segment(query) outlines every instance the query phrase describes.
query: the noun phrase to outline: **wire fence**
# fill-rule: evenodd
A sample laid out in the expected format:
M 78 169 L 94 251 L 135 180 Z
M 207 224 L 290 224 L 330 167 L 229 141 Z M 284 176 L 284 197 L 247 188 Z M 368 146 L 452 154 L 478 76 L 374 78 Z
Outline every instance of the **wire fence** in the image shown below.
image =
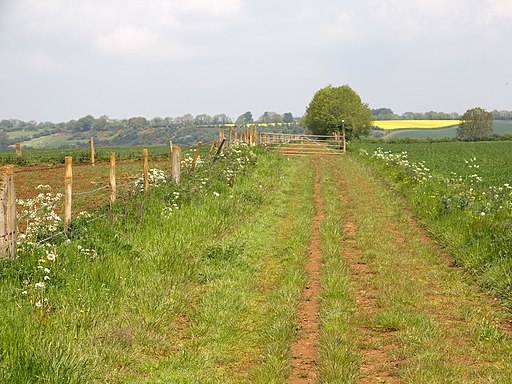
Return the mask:
M 52 219 L 64 222 L 64 230 L 59 230 L 62 225 L 51 225 L 48 236 L 38 240 L 35 244 L 43 244 L 57 237 L 66 235 L 67 224 L 71 216 L 75 217 L 85 212 L 99 208 L 115 201 L 116 197 L 136 192 L 148 191 L 149 168 L 163 171 L 166 175 L 171 176 L 171 172 L 177 172 L 177 179 L 172 175 L 174 181 L 178 182 L 182 162 L 193 171 L 198 159 L 210 159 L 214 162 L 224 144 L 228 145 L 240 143 L 257 144 L 258 136 L 255 128 L 254 131 L 244 130 L 238 135 L 230 130 L 228 138 L 221 130 L 218 142 L 206 143 L 203 147 L 199 141 L 195 148 L 174 151 L 178 156 L 174 156 L 171 145 L 168 151 L 151 154 L 145 149 L 131 158 L 127 157 L 125 152 L 120 161 L 116 161 L 116 155 L 110 156 L 110 161 L 95 162 L 95 153 L 91 139 L 90 162 L 84 161 L 85 154 L 81 153 L 77 165 L 68 155 L 65 164 L 33 165 L 25 165 L 7 166 L 13 186 L 10 199 L 14 196 L 18 203 L 14 203 L 11 216 L 17 216 L 18 225 L 14 220 L 14 227 L 6 230 L 9 236 L 29 230 L 32 223 L 39 221 L 38 216 L 48 216 Z M 104 216 L 95 214 L 88 222 L 92 222 Z M 46 217 L 40 221 L 45 225 Z

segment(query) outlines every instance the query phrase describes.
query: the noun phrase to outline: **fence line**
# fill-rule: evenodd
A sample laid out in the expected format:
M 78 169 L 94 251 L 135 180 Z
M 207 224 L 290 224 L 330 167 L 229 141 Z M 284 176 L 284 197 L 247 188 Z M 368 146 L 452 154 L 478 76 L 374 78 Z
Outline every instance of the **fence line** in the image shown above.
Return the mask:
M 72 209 L 75 198 L 95 194 L 104 190 L 109 190 L 109 201 L 111 205 L 116 202 L 119 189 L 128 186 L 133 186 L 137 185 L 137 180 L 121 184 L 117 184 L 116 169 L 118 165 L 133 165 L 141 162 L 135 161 L 116 162 L 116 152 L 110 152 L 110 171 L 108 184 L 89 190 L 78 192 L 73 192 L 73 168 L 105 164 L 106 162 L 95 163 L 94 139 L 90 138 L 90 163 L 73 164 L 73 156 L 65 156 L 63 165 L 40 167 L 25 170 L 19 169 L 15 171 L 13 166 L 0 167 L 0 178 L 2 182 L 0 190 L 0 257 L 15 257 L 16 249 L 16 206 L 14 180 L 14 174 L 21 174 L 31 172 L 42 172 L 50 170 L 64 170 L 64 197 L 63 218 L 64 230 L 39 241 L 37 243 L 44 243 L 54 238 L 65 234 L 72 220 Z M 238 132 L 230 126 L 229 135 L 225 135 L 224 131 L 219 132 L 219 142 L 213 140 L 205 161 L 216 161 L 225 147 L 241 144 L 254 145 L 260 142 L 256 128 Z M 145 147 L 142 152 L 143 178 L 143 189 L 146 194 L 149 190 L 149 159 L 160 160 L 167 160 L 171 162 L 171 178 L 176 184 L 180 183 L 182 160 L 181 148 L 169 141 L 169 155 L 157 154 L 150 157 L 148 151 Z M 191 170 L 195 169 L 202 143 L 198 141 L 191 165 Z M 50 206 L 39 207 L 19 218 L 21 221 L 42 210 L 56 207 Z M 97 220 L 97 215 L 92 221 Z

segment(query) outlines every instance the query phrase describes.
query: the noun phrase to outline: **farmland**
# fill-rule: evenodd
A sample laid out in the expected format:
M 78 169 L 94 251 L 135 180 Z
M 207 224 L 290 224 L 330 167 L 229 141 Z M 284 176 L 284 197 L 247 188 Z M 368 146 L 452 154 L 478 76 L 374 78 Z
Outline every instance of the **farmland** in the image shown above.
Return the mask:
M 435 174 L 448 177 L 453 172 L 463 175 L 476 173 L 483 178 L 482 184 L 486 186 L 499 185 L 512 182 L 512 146 L 512 142 L 456 142 L 422 143 L 399 144 L 371 143 L 360 144 L 354 143 L 352 150 L 357 151 L 364 149 L 371 153 L 379 148 L 396 153 L 407 152 L 408 159 L 412 162 L 425 162 L 426 166 Z M 478 168 L 470 169 L 466 161 L 476 157 Z
M 422 139 L 431 138 L 452 138 L 456 137 L 457 124 L 457 120 L 451 120 L 441 121 L 443 126 L 436 126 L 436 120 L 411 120 L 405 125 L 401 123 L 407 120 L 396 120 L 396 124 L 392 124 L 387 121 L 376 121 L 375 125 L 385 130 L 376 131 L 385 139 L 408 138 Z M 494 133 L 499 135 L 512 133 L 512 120 L 494 120 L 493 125 Z M 426 126 L 421 127 L 422 124 Z
M 456 125 L 460 124 L 458 120 L 385 120 L 381 121 L 374 121 L 374 126 L 384 129 L 388 130 L 403 129 L 408 128 L 429 129 L 442 128 Z
M 393 382 L 418 383 L 447 382 L 473 383 L 506 382 L 512 373 L 510 322 L 510 242 L 507 233 L 511 206 L 506 183 L 512 179 L 509 142 L 487 143 L 382 144 L 352 143 L 347 157 L 287 158 L 259 147 L 240 146 L 228 149 L 216 162 L 201 161 L 193 172 L 185 161 L 181 185 L 168 180 L 168 147 L 152 148 L 151 167 L 164 169 L 164 176 L 144 194 L 136 189 L 112 206 L 97 204 L 92 217 L 75 218 L 67 234 L 43 243 L 37 235 L 31 242 L 20 241 L 17 259 L 2 260 L 0 286 L 0 326 L 8 331 L 0 334 L 0 382 L 11 383 L 270 383 L 317 381 L 327 383 Z M 35 178 L 41 166 L 62 179 L 61 151 L 35 152 L 28 167 L 18 166 L 15 176 Z M 75 169 L 80 193 L 106 184 L 107 164 L 88 165 L 86 151 Z M 133 180 L 141 171 L 141 163 L 126 151 L 124 155 L 127 180 Z M 36 181 L 26 178 L 19 191 L 29 191 Z M 304 337 L 313 350 L 295 347 Z M 501 306 L 481 289 L 500 298 Z M 465 278 L 460 266 L 472 275 L 472 280 Z M 304 316 L 312 326 L 302 325 Z

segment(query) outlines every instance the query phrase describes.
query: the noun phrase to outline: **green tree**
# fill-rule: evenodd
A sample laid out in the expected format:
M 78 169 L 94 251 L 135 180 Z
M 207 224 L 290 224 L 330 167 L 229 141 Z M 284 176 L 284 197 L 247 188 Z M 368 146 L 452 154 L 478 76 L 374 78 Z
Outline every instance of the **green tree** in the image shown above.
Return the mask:
M 239 125 L 246 124 L 250 124 L 254 122 L 252 113 L 249 111 L 241 115 L 236 119 L 236 124 Z
M 282 123 L 283 121 L 282 116 L 275 112 L 270 111 L 266 111 L 263 115 L 258 118 L 257 122 L 262 123 Z
M 292 113 L 288 112 L 286 113 L 284 113 L 282 119 L 283 117 L 283 122 L 287 123 L 291 123 L 294 122 L 294 118 Z
M 493 133 L 492 122 L 493 124 L 493 116 L 492 112 L 488 112 L 482 108 L 477 107 L 467 110 L 461 117 L 461 121 L 457 129 L 457 138 L 466 141 L 476 141 L 488 139 Z
M 83 131 L 81 132 L 89 131 L 91 130 L 94 124 L 95 119 L 92 115 L 88 115 L 81 118 L 77 121 L 75 126 L 78 131 Z
M 314 134 L 329 134 L 334 131 L 340 131 L 342 122 L 344 119 L 347 139 L 368 135 L 373 120 L 371 111 L 367 104 L 362 102 L 360 96 L 347 85 L 336 87 L 330 85 L 316 92 L 307 109 L 303 121 L 310 132 Z

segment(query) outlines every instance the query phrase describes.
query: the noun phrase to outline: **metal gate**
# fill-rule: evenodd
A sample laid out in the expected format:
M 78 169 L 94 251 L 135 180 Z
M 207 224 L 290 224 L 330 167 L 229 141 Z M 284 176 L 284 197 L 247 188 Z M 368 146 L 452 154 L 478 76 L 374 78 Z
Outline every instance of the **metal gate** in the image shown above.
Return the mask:
M 335 155 L 342 153 L 342 143 L 338 135 L 318 135 L 296 134 L 270 133 L 268 132 L 260 132 L 260 144 L 265 146 L 270 149 L 281 153 L 287 156 L 312 156 Z

